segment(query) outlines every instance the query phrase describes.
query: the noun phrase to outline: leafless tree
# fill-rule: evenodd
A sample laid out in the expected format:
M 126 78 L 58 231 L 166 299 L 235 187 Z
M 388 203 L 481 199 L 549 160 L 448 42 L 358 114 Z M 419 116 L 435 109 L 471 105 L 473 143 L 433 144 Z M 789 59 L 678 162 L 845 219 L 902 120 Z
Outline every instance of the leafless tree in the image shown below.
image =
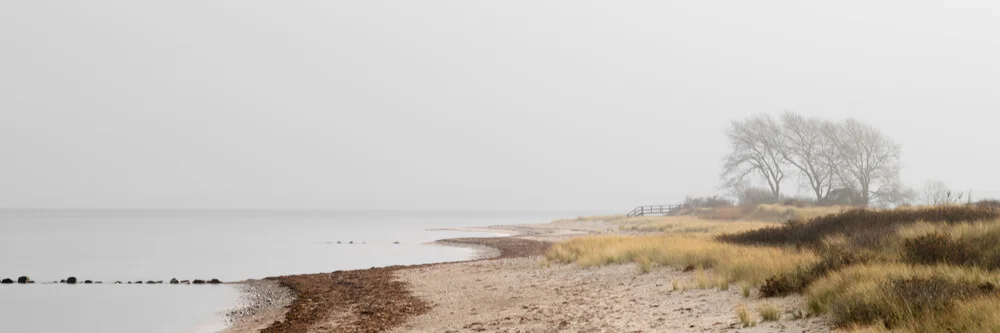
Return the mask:
M 853 119 L 848 119 L 841 122 L 824 126 L 823 132 L 833 145 L 835 166 L 834 171 L 842 186 L 857 194 L 862 205 L 870 205 L 874 199 L 887 203 L 891 201 L 904 199 L 911 193 L 901 186 L 899 181 L 900 159 L 900 146 L 872 126 Z
M 726 131 L 731 151 L 724 159 L 721 177 L 727 187 L 732 187 L 742 184 L 755 177 L 764 182 L 775 198 L 780 198 L 781 185 L 785 175 L 782 168 L 784 161 L 781 151 L 783 144 L 779 124 L 769 115 L 763 114 L 761 115 L 753 116 L 741 121 L 733 121 Z
M 937 180 L 927 180 L 924 185 L 923 190 L 923 198 L 925 203 L 929 205 L 949 205 L 958 204 L 967 198 L 967 193 L 963 192 L 953 192 L 944 182 Z M 968 199 L 971 201 L 971 192 Z
M 799 171 L 804 180 L 815 195 L 817 202 L 823 202 L 834 188 L 835 171 L 834 169 L 836 152 L 831 142 L 823 133 L 824 120 L 814 118 L 807 118 L 791 112 L 782 113 L 780 135 L 782 136 L 780 152 L 784 161 Z

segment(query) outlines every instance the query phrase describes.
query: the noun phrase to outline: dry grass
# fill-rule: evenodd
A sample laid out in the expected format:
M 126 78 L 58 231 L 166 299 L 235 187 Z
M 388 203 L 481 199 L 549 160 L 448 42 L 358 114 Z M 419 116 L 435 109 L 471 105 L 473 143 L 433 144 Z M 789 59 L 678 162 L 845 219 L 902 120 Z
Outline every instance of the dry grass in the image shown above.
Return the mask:
M 636 216 L 630 217 L 623 214 L 618 214 L 616 215 L 583 216 L 580 217 L 564 219 L 557 219 L 552 221 L 552 223 L 566 223 L 589 222 L 595 222 L 614 223 L 618 224 L 625 223 L 637 223 L 639 224 L 650 223 L 659 219 L 663 216 Z
M 952 326 L 951 322 L 941 320 L 961 315 L 963 311 L 972 316 L 982 302 L 996 302 L 997 295 L 995 289 L 1000 278 L 996 273 L 974 268 L 943 265 L 935 266 L 918 266 L 895 263 L 875 265 L 857 265 L 833 272 L 812 283 L 806 292 L 810 309 L 815 314 L 830 313 L 838 326 L 862 325 L 877 325 L 892 329 L 925 332 L 924 327 Z M 980 302 L 970 305 L 969 300 Z M 987 296 L 986 301 L 976 300 Z
M 918 223 L 909 227 L 900 229 L 898 235 L 893 242 L 886 242 L 886 246 L 894 250 L 900 256 L 900 260 L 912 263 L 929 264 L 947 263 L 949 264 L 978 267 L 986 269 L 1000 269 L 1000 222 L 988 222 L 949 224 Z
M 658 233 L 633 236 L 594 236 L 575 239 L 553 246 L 546 255 L 546 262 L 592 266 L 635 263 L 643 273 L 662 266 L 695 271 L 689 284 L 674 280 L 674 290 L 690 287 L 727 289 L 735 282 L 745 297 L 751 297 L 753 288 L 760 286 L 760 294 L 765 297 L 802 293 L 807 299 L 809 314 L 828 314 L 838 329 L 853 332 L 1000 332 L 1000 250 L 1000 209 L 979 205 L 924 207 L 910 207 L 892 210 L 850 210 L 839 213 L 844 207 L 804 208 L 762 204 L 742 221 L 719 221 L 689 216 L 649 217 L 642 220 L 618 220 L 620 228 Z M 757 309 L 762 321 L 780 320 L 782 311 L 766 304 Z M 756 325 L 755 315 L 742 306 L 734 310 L 744 327 Z M 779 225 L 746 219 L 777 219 L 795 215 L 798 220 Z M 795 320 L 806 315 L 802 309 L 790 309 L 789 316 Z
M 983 208 L 972 206 L 945 206 L 910 209 L 882 210 L 857 209 L 834 215 L 823 216 L 806 221 L 794 220 L 777 227 L 769 227 L 737 233 L 723 235 L 718 237 L 721 240 L 733 243 L 763 245 L 801 245 L 814 246 L 819 244 L 823 238 L 843 233 L 855 244 L 875 245 L 901 226 L 912 225 L 921 221 L 946 224 L 955 224 L 982 221 L 992 221 L 1000 217 L 999 212 L 990 208 Z
M 645 232 L 659 232 L 675 234 L 708 235 L 708 236 L 727 233 L 736 233 L 771 226 L 777 226 L 778 224 L 769 222 L 753 221 L 729 221 L 709 220 L 693 216 L 668 216 L 664 217 L 649 217 L 644 220 L 633 220 L 620 222 L 622 230 L 631 230 Z
M 794 219 L 801 220 L 806 220 L 829 215 L 841 213 L 854 208 L 850 206 L 814 206 L 800 207 L 784 205 L 768 204 L 760 204 L 753 210 L 742 218 L 746 220 L 751 220 L 775 222 L 783 222 Z
M 746 298 L 748 298 L 752 295 L 753 286 L 745 282 L 740 284 L 741 291 L 742 295 Z
M 756 320 L 752 316 L 745 306 L 741 304 L 735 308 L 735 312 L 738 319 L 744 328 L 748 327 L 752 327 L 756 326 Z
M 758 308 L 759 315 L 761 315 L 762 321 L 780 321 L 781 311 L 777 307 L 770 303 L 766 303 L 762 305 Z
M 712 269 L 713 278 L 707 273 L 700 279 L 696 276 L 696 283 L 703 288 L 714 286 L 722 288 L 724 282 L 727 289 L 729 283 L 743 283 L 755 286 L 762 284 L 766 278 L 775 275 L 794 271 L 802 267 L 807 267 L 818 261 L 818 257 L 807 251 L 800 251 L 788 248 L 731 245 L 704 238 L 669 235 L 647 235 L 645 236 L 596 236 L 579 238 L 554 245 L 546 255 L 546 261 L 561 263 L 575 263 L 584 267 L 619 264 L 648 262 L 655 266 L 664 266 L 682 269 L 691 267 Z

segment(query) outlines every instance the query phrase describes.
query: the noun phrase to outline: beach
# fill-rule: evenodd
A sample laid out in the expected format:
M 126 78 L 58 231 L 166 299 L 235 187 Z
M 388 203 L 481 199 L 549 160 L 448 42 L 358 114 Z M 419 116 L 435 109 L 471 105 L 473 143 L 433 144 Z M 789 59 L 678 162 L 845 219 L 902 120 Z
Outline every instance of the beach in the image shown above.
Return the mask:
M 794 319 L 788 314 L 781 321 L 759 323 L 752 327 L 742 327 L 734 312 L 737 307 L 755 308 L 766 301 L 755 295 L 746 298 L 735 285 L 725 290 L 689 288 L 674 290 L 675 281 L 693 281 L 695 273 L 661 267 L 644 274 L 633 264 L 582 268 L 575 265 L 546 264 L 540 258 L 551 244 L 581 235 L 634 233 L 620 225 L 595 221 L 570 222 L 467 228 L 461 230 L 508 234 L 504 237 L 445 239 L 436 243 L 449 246 L 467 246 L 479 250 L 480 259 L 461 262 L 389 267 L 268 278 L 291 291 L 296 297 L 289 305 L 275 303 L 261 312 L 270 316 L 247 316 L 236 321 L 233 329 L 248 321 L 260 323 L 280 317 L 261 332 L 654 332 L 829 332 L 828 318 L 820 317 Z M 766 302 L 785 310 L 802 309 L 804 300 L 798 295 L 782 298 L 768 298 Z M 287 310 L 283 317 L 274 315 Z

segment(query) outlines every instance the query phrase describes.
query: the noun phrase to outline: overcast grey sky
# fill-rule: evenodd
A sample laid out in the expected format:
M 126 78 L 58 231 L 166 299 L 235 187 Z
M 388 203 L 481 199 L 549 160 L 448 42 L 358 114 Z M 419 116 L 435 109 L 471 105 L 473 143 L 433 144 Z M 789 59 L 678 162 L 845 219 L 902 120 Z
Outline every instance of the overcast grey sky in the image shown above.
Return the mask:
M 940 179 L 957 189 L 970 189 L 978 196 L 1000 196 L 997 132 L 1000 113 L 1000 4 L 993 1 L 712 1 L 255 1 L 251 0 L 89 1 L 11 0 L 0 5 L 0 207 L 129 208 L 317 208 L 627 209 L 639 204 L 676 202 L 687 196 L 717 193 L 719 163 L 726 149 L 723 131 L 729 121 L 755 113 L 791 110 L 832 119 L 854 117 L 873 124 L 903 145 L 904 181 L 918 188 L 926 178 Z

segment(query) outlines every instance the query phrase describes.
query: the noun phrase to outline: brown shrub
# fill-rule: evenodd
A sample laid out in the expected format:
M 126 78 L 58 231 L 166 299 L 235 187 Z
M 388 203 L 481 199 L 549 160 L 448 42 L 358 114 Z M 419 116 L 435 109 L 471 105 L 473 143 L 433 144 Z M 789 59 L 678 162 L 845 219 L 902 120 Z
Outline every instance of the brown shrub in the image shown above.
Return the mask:
M 905 240 L 903 244 L 904 258 L 907 262 L 919 264 L 929 264 L 946 263 L 960 265 L 970 265 L 974 263 L 979 256 L 969 243 L 953 240 L 950 235 L 940 232 L 933 232 L 928 234 L 919 236 Z
M 815 218 L 806 222 L 793 220 L 781 226 L 764 228 L 733 234 L 726 234 L 716 237 L 721 241 L 740 244 L 767 245 L 794 245 L 817 246 L 824 237 L 842 233 L 858 245 L 875 245 L 886 236 L 893 233 L 897 227 L 922 221 L 936 223 L 951 223 L 989 221 L 1000 217 L 997 209 L 974 206 L 941 206 L 915 209 L 876 210 L 864 209 L 857 209 L 841 213 Z
M 821 260 L 805 270 L 799 270 L 793 273 L 782 274 L 773 276 L 767 279 L 760 289 L 763 297 L 782 297 L 803 291 L 815 280 L 823 276 L 827 273 L 850 265 L 866 263 L 870 262 L 874 259 L 866 257 L 860 253 L 852 251 L 843 248 L 835 247 L 819 252 L 821 256 Z
M 984 199 L 986 200 L 981 200 L 975 203 L 976 206 L 981 208 L 985 208 L 1000 209 L 1000 200 L 994 199 Z

